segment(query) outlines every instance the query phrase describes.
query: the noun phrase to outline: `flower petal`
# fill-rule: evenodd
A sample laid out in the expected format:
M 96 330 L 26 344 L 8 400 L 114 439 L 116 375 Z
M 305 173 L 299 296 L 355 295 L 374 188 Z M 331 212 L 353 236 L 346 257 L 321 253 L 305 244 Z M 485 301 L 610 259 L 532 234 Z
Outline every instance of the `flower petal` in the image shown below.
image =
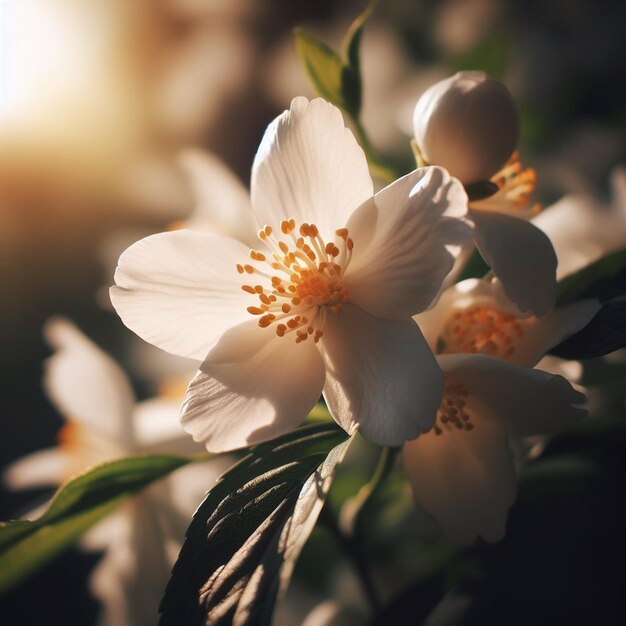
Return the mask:
M 554 306 L 556 294 L 556 255 L 549 239 L 543 232 L 531 223 L 505 214 L 474 209 L 469 212 L 475 226 L 475 241 L 480 253 L 502 283 L 507 296 L 517 305 L 521 312 L 529 311 L 538 316 L 546 315 Z
M 246 309 L 248 303 L 241 289 L 241 280 L 235 265 L 246 261 L 249 249 L 238 241 L 211 234 L 180 230 L 153 235 L 136 242 L 121 255 L 115 275 L 116 286 L 112 287 L 110 292 L 112 303 L 125 325 L 146 341 L 179 356 L 202 360 L 226 330 L 250 317 Z
M 195 204 L 192 215 L 185 223 L 185 227 L 193 230 L 209 232 L 239 240 L 252 248 L 258 244 L 254 220 L 251 210 L 250 194 L 234 173 L 220 160 L 210 153 L 197 149 L 187 149 L 180 154 L 179 161 L 190 181 Z
M 66 469 L 68 461 L 65 454 L 57 448 L 48 448 L 27 455 L 10 464 L 3 474 L 3 481 L 10 489 L 17 490 L 60 485 L 66 476 Z
M 444 355 L 437 358 L 445 376 L 460 382 L 470 391 L 466 399 L 467 405 L 473 413 L 489 419 L 504 420 L 511 436 L 529 436 L 555 433 L 567 428 L 586 415 L 586 411 L 576 406 L 584 403 L 586 396 L 573 388 L 563 377 L 538 370 L 514 365 L 500 359 L 482 355 Z
M 617 168 L 611 175 L 612 197 L 611 206 L 604 206 L 592 197 L 580 194 L 567 195 L 551 206 L 546 208 L 531 221 L 549 236 L 558 257 L 557 278 L 559 280 L 581 269 L 604 255 L 626 246 L 626 168 Z
M 273 121 L 266 131 L 255 158 L 252 170 L 251 192 L 253 210 L 260 226 L 267 224 L 276 227 L 282 219 L 293 218 L 299 223 L 314 223 L 325 239 L 334 240 L 335 230 L 345 226 L 351 213 L 374 193 L 365 155 L 350 130 L 346 128 L 340 110 L 320 97 L 310 101 L 300 96 L 293 100 L 290 108 Z
M 441 399 L 442 382 L 440 370 L 417 325 L 411 320 L 389 320 L 376 318 L 352 305 L 346 305 L 340 315 L 327 317 L 322 340 L 323 354 L 326 365 L 326 380 L 324 395 L 333 418 L 349 433 L 359 430 L 364 437 L 376 444 L 398 446 L 431 426 Z
M 107 437 L 126 442 L 132 435 L 131 415 L 135 400 L 134 394 L 127 376 L 115 361 L 93 343 L 70 321 L 62 318 L 53 318 L 44 326 L 44 335 L 47 341 L 56 352 L 44 364 L 44 386 L 47 394 L 63 416 L 81 423 L 90 431 Z
M 539 361 L 549 350 L 588 325 L 601 307 L 597 300 L 588 299 L 579 301 L 556 309 L 544 317 L 540 318 L 532 317 L 522 320 L 522 326 L 525 333 L 510 360 L 512 363 L 532 367 L 536 365 Z
M 203 441 L 210 452 L 223 452 L 265 441 L 294 428 L 304 420 L 319 398 L 324 384 L 324 367 L 317 347 L 311 339 L 296 345 L 294 336 L 278 337 L 271 328 L 259 328 L 255 320 L 241 325 L 230 330 L 209 354 L 189 386 L 181 411 L 182 426 L 198 442 Z
M 187 455 L 203 451 L 182 428 L 179 420 L 180 402 L 158 398 L 154 398 L 137 404 L 133 416 L 133 422 L 137 443 L 137 448 L 143 452 L 168 454 Z
M 467 197 L 461 184 L 440 167 L 429 167 L 416 170 L 386 187 L 356 210 L 348 222 L 349 233 L 354 242 L 353 255 L 344 279 L 355 304 L 377 317 L 403 319 L 424 310 L 434 299 L 463 246 L 470 245 L 472 234 L 471 227 L 459 218 L 466 213 Z
M 487 419 L 479 413 L 471 413 L 473 430 L 457 429 L 444 430 L 440 436 L 433 430 L 404 445 L 402 456 L 403 465 L 411 483 L 416 499 L 426 511 L 437 520 L 448 537 L 459 544 L 470 544 L 480 536 L 489 541 L 499 541 L 504 535 L 508 510 L 515 498 L 515 478 L 511 454 L 508 448 L 507 434 L 504 422 L 500 420 Z

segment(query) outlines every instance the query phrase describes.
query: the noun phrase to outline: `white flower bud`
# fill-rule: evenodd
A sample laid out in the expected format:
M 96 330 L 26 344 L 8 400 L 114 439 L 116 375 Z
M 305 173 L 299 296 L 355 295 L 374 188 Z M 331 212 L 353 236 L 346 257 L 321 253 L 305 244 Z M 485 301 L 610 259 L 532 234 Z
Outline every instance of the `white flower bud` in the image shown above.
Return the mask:
M 428 89 L 417 102 L 414 112 L 414 125 L 415 141 L 426 163 L 443 166 L 453 175 L 466 184 L 489 179 L 505 164 L 517 146 L 519 131 L 519 122 L 514 101 L 508 89 L 500 82 L 479 71 L 464 71 L 437 83 Z

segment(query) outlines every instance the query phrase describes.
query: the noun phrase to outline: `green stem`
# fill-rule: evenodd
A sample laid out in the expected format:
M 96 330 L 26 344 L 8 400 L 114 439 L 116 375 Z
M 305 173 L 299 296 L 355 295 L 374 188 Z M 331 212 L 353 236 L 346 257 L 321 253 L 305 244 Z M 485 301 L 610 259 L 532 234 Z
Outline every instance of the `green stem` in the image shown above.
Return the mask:
M 370 479 L 360 490 L 352 502 L 349 508 L 349 517 L 342 519 L 342 526 L 343 530 L 358 539 L 362 536 L 363 521 L 367 516 L 371 508 L 374 499 L 384 484 L 394 467 L 396 460 L 401 448 L 384 447 L 381 451 L 376 467 Z
M 385 164 L 382 159 L 373 148 L 365 130 L 359 119 L 351 116 L 355 131 L 357 135 L 359 142 L 365 153 L 373 175 L 377 178 L 386 183 L 390 183 L 402 176 Z
M 369 567 L 359 548 L 357 542 L 351 537 L 342 532 L 337 519 L 327 501 L 320 514 L 320 519 L 330 531 L 337 542 L 344 552 L 346 556 L 350 561 L 361 583 L 363 590 L 369 601 L 375 615 L 380 612 L 381 606 L 376 589 L 374 585 L 369 571 Z

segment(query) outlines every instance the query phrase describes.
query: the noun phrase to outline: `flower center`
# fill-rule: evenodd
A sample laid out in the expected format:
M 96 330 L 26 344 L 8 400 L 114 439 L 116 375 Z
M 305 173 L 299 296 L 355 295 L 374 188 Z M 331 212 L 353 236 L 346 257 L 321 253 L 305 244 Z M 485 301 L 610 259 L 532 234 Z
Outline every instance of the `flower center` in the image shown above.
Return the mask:
M 495 308 L 483 306 L 473 306 L 462 311 L 458 311 L 449 318 L 444 327 L 438 348 L 438 352 L 443 354 L 464 353 L 481 353 L 506 359 L 511 356 L 524 333 L 523 327 L 515 316 Z
M 430 429 L 426 430 L 423 434 L 434 431 L 435 435 L 440 436 L 446 431 L 459 430 L 471 431 L 474 427 L 469 415 L 465 410 L 466 399 L 469 393 L 466 387 L 459 382 L 448 380 L 444 380 L 444 391 L 440 407 L 437 412 L 434 424 Z
M 239 273 L 260 277 L 263 284 L 243 284 L 242 289 L 258 298 L 258 304 L 247 308 L 248 312 L 259 317 L 258 325 L 264 328 L 272 325 L 280 338 L 294 332 L 297 344 L 311 336 L 316 344 L 322 336 L 325 317 L 328 311 L 337 315 L 341 313 L 343 304 L 350 301 L 351 297 L 343 282 L 343 277 L 352 256 L 353 243 L 346 228 L 337 230 L 335 242 L 324 242 L 315 224 L 304 223 L 298 229 L 293 219 L 281 221 L 280 230 L 283 237 L 275 236 L 270 226 L 266 226 L 258 232 L 259 239 L 266 245 L 268 254 L 255 250 L 250 251 L 250 258 L 260 266 L 248 264 L 236 266 Z

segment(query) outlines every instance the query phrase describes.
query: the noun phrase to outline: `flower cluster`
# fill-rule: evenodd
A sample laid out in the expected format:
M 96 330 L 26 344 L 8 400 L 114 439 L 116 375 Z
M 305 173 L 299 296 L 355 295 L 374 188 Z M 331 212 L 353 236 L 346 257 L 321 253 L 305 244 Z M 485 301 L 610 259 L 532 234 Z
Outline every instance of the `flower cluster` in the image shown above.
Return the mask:
M 522 169 L 517 157 L 518 123 L 513 100 L 504 86 L 478 72 L 458 74 L 428 90 L 415 107 L 415 142 L 425 164 L 375 193 L 366 158 L 337 108 L 324 100 L 299 98 L 267 128 L 253 164 L 250 201 L 239 188 L 230 215 L 224 206 L 209 207 L 202 225 L 146 237 L 121 255 L 110 297 L 123 322 L 143 339 L 173 354 L 204 360 L 186 392 L 181 411 L 182 427 L 212 452 L 223 452 L 264 441 L 297 427 L 322 395 L 332 416 L 350 435 L 357 430 L 374 444 L 403 447 L 404 466 L 420 502 L 458 541 L 501 538 L 514 492 L 514 476 L 507 437 L 554 432 L 582 416 L 583 395 L 562 377 L 532 368 L 559 340 L 583 327 L 598 310 L 595 301 L 555 310 L 556 257 L 549 238 L 528 220 L 538 211 L 532 199 L 535 171 Z M 484 279 L 453 284 L 474 244 L 493 272 Z M 199 154 L 185 156 L 196 180 L 215 166 Z M 483 182 L 490 193 L 470 200 L 465 188 Z M 250 249 L 252 225 L 257 232 L 258 244 Z
M 182 395 L 137 403 L 128 380 L 117 364 L 65 320 L 53 320 L 44 331 L 56 354 L 45 365 L 45 388 L 67 423 L 60 432 L 59 445 L 16 462 L 4 477 L 14 488 L 58 483 L 94 464 L 137 453 L 189 454 L 200 448 L 222 454 L 264 442 L 297 428 L 322 398 L 331 416 L 350 436 L 357 432 L 373 444 L 398 448 L 406 476 L 421 507 L 458 543 L 501 540 L 517 486 L 510 438 L 556 433 L 584 417 L 585 394 L 568 379 L 569 364 L 546 356 L 552 348 L 585 327 L 601 308 L 593 298 L 557 307 L 557 252 L 562 275 L 620 246 L 620 237 L 587 252 L 583 261 L 564 258 L 571 245 L 561 244 L 556 207 L 543 213 L 533 198 L 536 173 L 521 166 L 517 149 L 519 124 L 513 98 L 502 84 L 480 72 L 462 72 L 426 90 L 414 109 L 414 148 L 419 166 L 376 192 L 365 154 L 337 107 L 324 100 L 299 97 L 266 130 L 253 163 L 250 193 L 216 157 L 191 149 L 179 156 L 196 198 L 195 214 L 180 227 L 140 239 L 120 256 L 109 298 L 124 324 L 145 341 L 173 355 L 196 361 L 200 365 Z M 92 589 L 102 599 L 123 595 L 125 616 L 105 614 L 106 623 L 149 623 L 183 537 L 181 529 L 193 506 L 177 497 L 196 482 L 191 474 L 181 481 L 155 484 L 87 536 L 86 545 L 108 551 L 92 579 Z M 460 279 L 472 254 L 491 268 L 483 278 Z M 203 474 L 202 488 L 215 480 L 217 466 L 211 461 Z M 128 557 L 137 542 L 146 550 Z

